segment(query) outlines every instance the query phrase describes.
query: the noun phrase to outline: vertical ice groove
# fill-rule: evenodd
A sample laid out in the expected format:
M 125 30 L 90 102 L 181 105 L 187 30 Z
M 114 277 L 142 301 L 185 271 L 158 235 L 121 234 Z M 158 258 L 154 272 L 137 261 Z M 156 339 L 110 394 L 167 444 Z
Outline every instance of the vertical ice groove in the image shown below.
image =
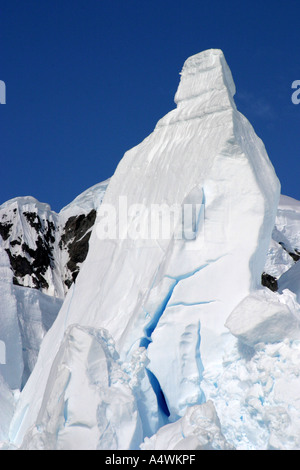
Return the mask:
M 210 263 L 206 263 L 191 271 L 177 276 L 165 275 L 166 278 L 174 279 L 174 282 L 171 286 L 169 291 L 157 309 L 152 317 L 150 322 L 144 327 L 145 337 L 141 341 L 140 346 L 147 347 L 151 339 L 152 334 L 156 327 L 167 306 L 171 306 L 178 305 L 178 303 L 174 304 L 170 304 L 170 300 L 175 289 L 178 284 L 181 280 L 187 279 L 206 267 Z M 189 303 L 180 302 L 180 304 L 185 305 L 197 305 L 214 302 L 216 300 L 210 300 L 208 301 L 198 302 L 187 304 Z M 146 311 L 143 306 L 143 310 L 149 315 Z M 217 259 L 211 262 L 216 262 L 219 258 Z
M 162 389 L 159 382 L 157 378 L 153 372 L 147 368 L 146 367 L 146 372 L 150 383 L 153 390 L 157 398 L 157 403 L 160 410 L 164 415 L 168 417 L 170 416 L 170 412 L 168 408 L 167 402 Z
M 200 382 L 201 382 L 203 374 L 204 369 L 201 358 L 201 353 L 200 349 L 201 341 L 201 323 L 199 319 L 198 323 L 197 334 L 197 341 L 195 349 L 195 357 L 199 373 Z M 205 401 L 204 399 L 202 400 Z M 203 396 L 204 397 L 204 393 Z
M 206 264 L 196 268 L 190 272 L 181 275 L 174 279 L 174 283 L 172 284 L 168 293 L 154 314 L 151 320 L 144 329 L 145 335 L 140 342 L 140 347 L 144 347 L 147 349 L 152 340 L 151 338 L 154 331 L 167 306 L 177 305 L 169 303 L 175 288 L 182 279 L 186 279 L 192 276 L 196 273 L 205 268 Z M 153 372 L 147 368 L 146 369 L 150 383 L 157 397 L 158 405 L 159 407 L 166 416 L 170 415 L 166 399 L 160 384 L 157 378 Z M 199 376 L 201 377 L 203 368 L 200 355 L 200 320 L 198 324 L 197 336 L 198 338 L 195 351 L 195 356 L 199 372 Z M 197 304 L 205 303 L 209 303 L 210 301 L 206 302 L 201 302 Z M 165 276 L 171 278 L 171 276 Z
M 156 327 L 166 308 L 178 305 L 182 305 L 189 306 L 183 302 L 171 304 L 170 300 L 175 289 L 179 282 L 184 279 L 188 279 L 207 266 L 207 263 L 196 268 L 190 272 L 185 273 L 175 278 L 171 276 L 165 276 L 174 279 L 174 283 L 170 287 L 169 291 L 156 311 L 151 320 L 144 329 L 145 335 L 140 342 L 140 347 L 144 347 L 147 349 L 152 340 L 152 335 Z M 167 402 L 160 384 L 157 378 L 153 372 L 147 368 L 146 370 L 149 378 L 150 383 L 157 397 L 158 405 L 165 415 L 169 416 L 170 414 L 168 407 Z M 202 377 L 203 367 L 201 360 L 200 349 L 201 336 L 200 338 L 200 322 L 199 320 L 197 331 L 197 342 L 195 348 L 195 358 L 199 372 L 200 382 Z M 199 305 L 214 302 L 214 301 L 207 301 L 195 303 L 189 305 Z M 204 395 L 201 391 L 202 397 L 201 401 L 204 400 Z
M 175 280 L 174 281 L 174 282 L 171 286 L 170 290 L 157 309 L 149 322 L 144 329 L 145 335 L 146 336 L 142 339 L 140 343 L 140 347 L 144 347 L 143 346 L 147 348 L 151 340 L 151 338 L 152 334 L 156 327 L 159 320 L 163 314 L 166 308 L 174 290 L 179 281 Z

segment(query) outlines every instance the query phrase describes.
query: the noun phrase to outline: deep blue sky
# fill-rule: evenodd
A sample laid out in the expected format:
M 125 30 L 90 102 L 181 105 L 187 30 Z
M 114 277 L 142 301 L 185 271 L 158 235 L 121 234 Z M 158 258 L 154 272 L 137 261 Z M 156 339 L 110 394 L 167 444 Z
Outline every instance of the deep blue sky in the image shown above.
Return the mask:
M 0 79 L 5 81 L 7 89 L 7 104 L 0 107 L 0 146 L 1 170 L 0 203 L 16 196 L 31 195 L 58 211 L 85 189 L 111 176 L 125 151 L 136 145 L 151 133 L 158 119 L 175 107 L 174 97 L 179 81 L 179 73 L 186 58 L 208 48 L 222 48 L 233 75 L 237 89 L 236 102 L 239 109 L 250 121 L 264 142 L 282 185 L 282 193 L 300 200 L 300 105 L 291 104 L 292 82 L 300 79 L 300 0 L 208 0 L 0 0 Z

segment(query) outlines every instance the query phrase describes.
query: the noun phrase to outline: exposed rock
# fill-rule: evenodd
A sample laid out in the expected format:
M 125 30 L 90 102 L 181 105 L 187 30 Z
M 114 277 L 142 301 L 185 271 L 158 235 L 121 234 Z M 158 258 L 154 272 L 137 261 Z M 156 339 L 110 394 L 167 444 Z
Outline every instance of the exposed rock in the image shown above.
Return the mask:
M 277 279 L 273 276 L 265 272 L 263 272 L 262 277 L 262 285 L 269 288 L 270 290 L 274 292 L 278 290 L 278 284 Z
M 91 233 L 91 228 L 93 227 L 96 217 L 96 210 L 92 209 L 87 215 L 83 214 L 70 217 L 65 224 L 59 244 L 60 249 L 67 249 L 69 257 L 66 266 L 68 268 L 69 272 L 64 280 L 65 285 L 69 288 L 76 278 L 79 272 L 79 264 L 83 263 L 88 253 L 88 245 Z
M 10 230 L 13 226 L 13 224 L 11 223 L 0 223 L 0 235 L 2 236 L 3 240 L 7 240 L 8 239 L 10 234 Z
M 66 222 L 61 222 L 59 216 L 46 205 L 37 201 L 32 197 L 26 198 L 17 198 L 4 204 L 0 208 L 1 221 L 0 226 L 0 235 L 2 239 L 3 247 L 9 257 L 11 268 L 13 272 L 13 281 L 15 285 L 34 288 L 48 294 L 63 297 L 78 275 L 81 265 L 86 258 L 91 230 L 96 218 L 96 209 L 87 211 L 85 207 L 75 207 L 74 215 L 69 216 Z M 101 195 L 105 192 L 101 186 Z

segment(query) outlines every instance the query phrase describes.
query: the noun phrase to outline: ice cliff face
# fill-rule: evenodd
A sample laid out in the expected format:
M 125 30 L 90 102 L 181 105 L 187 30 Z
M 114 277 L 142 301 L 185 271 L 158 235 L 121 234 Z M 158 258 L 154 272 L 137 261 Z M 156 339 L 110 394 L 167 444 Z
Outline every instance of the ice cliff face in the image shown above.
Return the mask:
M 184 64 L 175 100 L 177 107 L 160 120 L 151 135 L 124 155 L 108 185 L 101 206 L 99 199 L 93 202 L 93 213 L 88 202 L 94 191 L 88 191 L 58 215 L 64 229 L 47 244 L 51 253 L 58 249 L 52 268 L 38 273 L 46 282 L 58 292 L 68 292 L 56 319 L 43 339 L 36 364 L 16 403 L 16 409 L 8 432 L 9 413 L 5 422 L 6 446 L 28 449 L 131 449 L 262 448 L 298 445 L 299 408 L 296 395 L 284 393 L 284 381 L 297 386 L 296 365 L 300 351 L 298 344 L 299 314 L 296 280 L 292 292 L 280 278 L 295 267 L 299 248 L 294 229 L 299 220 L 293 211 L 277 211 L 280 186 L 263 144 L 245 117 L 238 112 L 234 103 L 235 84 L 221 50 L 209 50 L 191 57 Z M 33 287 L 39 278 L 36 272 L 17 277 L 12 262 L 15 251 L 9 255 L 5 246 L 4 272 Z M 180 208 L 166 237 L 158 223 L 173 207 Z M 83 258 L 72 256 L 92 226 L 88 252 L 82 265 Z M 45 239 L 48 225 L 40 218 L 42 228 L 34 240 Z M 1 388 L 5 402 L 13 402 L 8 391 Z M 158 208 L 162 217 L 152 221 L 153 210 Z M 10 222 L 6 222 L 2 237 L 6 241 Z M 283 366 L 280 360 L 290 358 L 291 364 Z M 37 218 L 30 215 L 29 223 L 37 225 Z M 78 207 L 84 208 L 81 218 Z M 30 253 L 24 248 L 26 258 Z

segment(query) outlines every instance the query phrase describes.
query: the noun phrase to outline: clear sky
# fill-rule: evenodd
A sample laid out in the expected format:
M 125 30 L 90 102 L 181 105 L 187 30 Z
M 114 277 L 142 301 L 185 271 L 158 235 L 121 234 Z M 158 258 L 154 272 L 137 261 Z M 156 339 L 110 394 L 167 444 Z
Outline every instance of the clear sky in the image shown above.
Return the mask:
M 157 121 L 175 106 L 174 97 L 179 81 L 179 74 L 184 62 L 189 56 L 210 48 L 222 49 L 233 75 L 237 90 L 236 103 L 239 110 L 250 120 L 256 132 L 262 139 L 282 185 L 282 193 L 300 200 L 300 106 L 292 103 L 292 82 L 300 79 L 300 0 L 294 0 L 102 0 L 0 0 L 0 79 L 6 83 L 6 105 L 0 106 L 0 149 L 1 167 L 0 204 L 13 197 L 31 195 L 58 211 L 87 188 L 111 176 L 125 151 L 139 143 L 152 132 Z

